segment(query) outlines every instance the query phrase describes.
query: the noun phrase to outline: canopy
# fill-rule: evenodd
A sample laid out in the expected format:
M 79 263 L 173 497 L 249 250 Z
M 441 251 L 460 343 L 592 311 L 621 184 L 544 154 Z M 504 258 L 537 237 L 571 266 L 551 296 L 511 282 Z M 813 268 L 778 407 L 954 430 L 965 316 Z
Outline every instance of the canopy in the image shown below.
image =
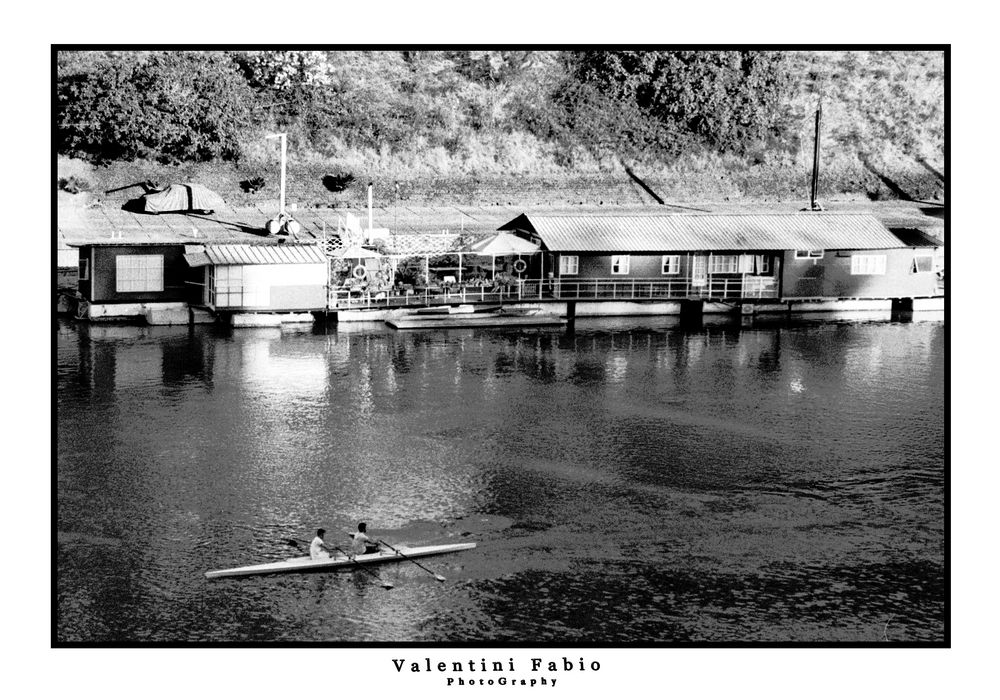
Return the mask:
M 541 246 L 504 231 L 501 231 L 470 246 L 466 254 L 471 254 L 495 257 L 499 256 L 529 254 L 537 252 Z
M 185 183 L 167 186 L 164 190 L 149 193 L 126 203 L 123 208 L 134 212 L 155 214 L 171 212 L 199 212 L 210 213 L 225 207 L 225 203 L 219 195 L 205 187 L 194 183 Z
M 380 253 L 374 250 L 367 249 L 355 244 L 334 252 L 334 256 L 339 258 L 358 259 L 370 259 L 384 257 Z

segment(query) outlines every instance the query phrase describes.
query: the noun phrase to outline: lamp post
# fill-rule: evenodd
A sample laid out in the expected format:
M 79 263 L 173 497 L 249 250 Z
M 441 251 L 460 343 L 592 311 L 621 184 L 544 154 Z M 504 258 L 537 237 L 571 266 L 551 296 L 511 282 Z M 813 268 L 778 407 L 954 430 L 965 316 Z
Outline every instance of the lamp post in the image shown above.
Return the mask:
M 301 225 L 287 214 L 285 208 L 287 145 L 286 133 L 278 133 L 265 136 L 268 140 L 276 138 L 280 140 L 281 154 L 279 214 L 276 219 L 267 222 L 268 233 L 273 234 L 283 231 L 294 236 L 301 230 Z
M 282 218 L 285 214 L 285 191 L 287 146 L 286 133 L 271 134 L 266 136 L 267 140 L 276 138 L 280 140 L 281 154 L 280 189 L 279 214 Z

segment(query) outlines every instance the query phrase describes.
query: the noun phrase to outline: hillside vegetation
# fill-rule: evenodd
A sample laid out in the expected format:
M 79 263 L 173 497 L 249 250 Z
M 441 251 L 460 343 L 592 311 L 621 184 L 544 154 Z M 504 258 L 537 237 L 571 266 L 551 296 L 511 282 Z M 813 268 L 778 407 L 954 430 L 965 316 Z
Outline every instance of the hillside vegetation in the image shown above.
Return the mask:
M 197 180 L 236 202 L 276 196 L 278 143 L 264 137 L 277 131 L 288 133 L 289 198 L 306 206 L 353 205 L 363 198 L 366 183 L 374 181 L 378 197 L 430 204 L 613 202 L 638 196 L 627 167 L 666 201 L 808 199 L 815 109 L 823 104 L 821 196 L 832 198 L 940 198 L 944 181 L 944 57 L 942 52 L 627 52 L 552 52 L 524 51 L 316 52 L 60 52 L 57 58 L 58 144 L 61 174 L 96 192 L 139 181 Z

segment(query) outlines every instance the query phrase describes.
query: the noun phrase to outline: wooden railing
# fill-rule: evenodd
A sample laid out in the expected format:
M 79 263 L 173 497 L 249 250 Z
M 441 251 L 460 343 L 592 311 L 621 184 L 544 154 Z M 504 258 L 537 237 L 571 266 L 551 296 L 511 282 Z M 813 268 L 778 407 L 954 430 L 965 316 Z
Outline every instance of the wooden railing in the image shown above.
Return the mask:
M 463 286 L 419 287 L 405 292 L 364 290 L 342 288 L 330 290 L 329 303 L 331 308 L 375 308 L 419 306 L 466 303 L 507 303 L 526 301 L 620 300 L 624 301 L 702 299 L 750 299 L 777 298 L 777 282 L 775 278 L 746 275 L 737 277 L 714 277 L 697 284 L 689 280 L 674 280 L 629 278 L 569 279 L 524 279 L 518 284 L 503 286 Z

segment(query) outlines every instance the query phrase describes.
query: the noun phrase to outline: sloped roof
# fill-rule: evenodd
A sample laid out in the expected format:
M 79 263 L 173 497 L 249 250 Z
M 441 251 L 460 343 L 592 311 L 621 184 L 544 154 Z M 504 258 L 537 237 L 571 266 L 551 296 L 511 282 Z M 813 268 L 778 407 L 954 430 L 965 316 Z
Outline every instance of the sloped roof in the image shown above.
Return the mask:
M 944 242 L 938 238 L 915 228 L 893 228 L 892 233 L 905 245 L 909 247 L 944 247 Z
M 187 246 L 185 258 L 192 267 L 204 266 L 209 264 L 222 265 L 308 264 L 325 263 L 327 259 L 321 247 L 314 245 L 268 245 L 225 244 L 205 246 L 200 252 L 192 246 Z
M 882 249 L 906 247 L 873 216 L 864 214 L 831 214 L 810 212 L 801 214 L 774 215 L 770 214 L 674 214 L 647 216 L 546 216 L 522 215 L 502 226 L 499 230 L 521 230 L 538 235 L 550 251 L 611 252 L 709 251 L 713 250 Z

